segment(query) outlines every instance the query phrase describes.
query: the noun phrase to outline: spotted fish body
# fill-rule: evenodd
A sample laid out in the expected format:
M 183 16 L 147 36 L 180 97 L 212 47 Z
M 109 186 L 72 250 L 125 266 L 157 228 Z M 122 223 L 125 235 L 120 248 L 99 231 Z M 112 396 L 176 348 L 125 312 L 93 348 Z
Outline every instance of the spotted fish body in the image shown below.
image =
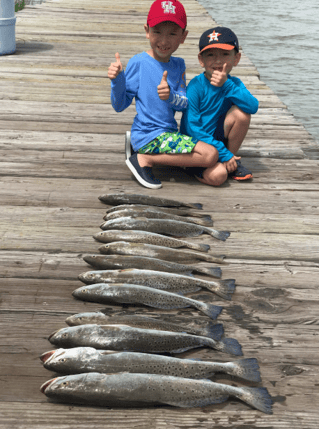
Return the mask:
M 134 328 L 123 325 L 109 326 L 101 325 L 89 324 L 63 328 L 50 335 L 49 340 L 51 343 L 59 347 L 92 347 L 96 349 L 150 353 L 182 353 L 188 350 L 200 347 L 208 347 L 226 353 L 232 354 L 238 356 L 242 355 L 241 347 L 237 340 L 230 338 L 226 338 L 220 341 L 216 341 L 207 337 L 203 337 L 182 333 Z
M 105 203 L 110 205 L 131 204 L 138 204 L 155 206 L 166 207 L 184 207 L 198 209 L 202 209 L 202 204 L 198 203 L 187 203 L 174 200 L 157 197 L 140 194 L 106 194 L 99 196 L 99 200 Z
M 205 233 L 210 235 L 217 239 L 224 241 L 229 237 L 230 233 L 226 231 L 218 231 L 212 228 L 180 221 L 165 219 L 148 219 L 144 217 L 137 218 L 125 217 L 120 218 L 104 222 L 99 227 L 103 230 L 116 229 L 148 231 L 176 237 L 191 237 L 198 236 Z
M 210 268 L 187 264 L 182 264 L 166 260 L 143 256 L 110 254 L 112 255 L 85 255 L 83 258 L 87 263 L 96 268 L 101 270 L 112 269 L 110 270 L 119 269 L 129 269 L 131 268 L 142 269 L 146 267 L 150 270 L 187 274 L 196 273 L 204 274 L 212 277 L 219 278 L 221 277 L 221 267 L 216 267 Z
M 64 374 L 73 374 L 89 372 L 110 373 L 116 373 L 123 372 L 147 374 L 157 374 L 188 378 L 201 379 L 212 376 L 216 372 L 222 372 L 230 375 L 239 377 L 245 380 L 256 382 L 260 381 L 259 365 L 256 359 L 243 359 L 233 362 L 220 363 L 170 357 L 161 355 L 132 352 L 119 352 L 99 350 L 89 347 L 77 347 L 69 349 L 63 349 L 53 350 L 42 354 L 40 357 L 45 368 L 49 370 Z
M 194 243 L 167 236 L 160 234 L 145 231 L 131 230 L 115 230 L 111 229 L 97 233 L 93 236 L 97 241 L 105 243 L 120 241 L 139 243 L 150 244 L 173 248 L 177 248 L 184 247 L 204 252 L 208 252 L 210 246 L 206 244 Z
M 164 211 L 158 211 L 155 209 L 146 209 L 141 210 L 131 209 L 127 208 L 122 210 L 115 211 L 111 213 L 106 214 L 103 219 L 107 221 L 116 219 L 122 217 L 132 217 L 130 218 L 144 217 L 150 219 L 168 219 L 207 226 L 212 226 L 213 222 L 210 216 L 208 215 L 204 218 L 187 217 L 163 212 Z
M 116 206 L 106 209 L 106 213 L 114 213 L 112 212 L 128 209 L 139 211 L 146 210 L 155 210 L 158 212 L 162 212 L 175 215 L 182 216 L 186 216 L 206 218 L 208 215 L 202 213 L 198 211 L 194 211 L 188 208 L 181 208 L 163 207 L 138 204 L 125 204 Z
M 133 284 L 114 284 L 99 283 L 81 287 L 73 291 L 72 295 L 77 298 L 86 301 L 102 303 L 113 303 L 138 305 L 142 304 L 150 307 L 162 309 L 174 309 L 191 307 L 195 308 L 215 320 L 222 310 L 222 307 L 209 304 L 173 293 Z
M 222 264 L 223 262 L 224 256 L 215 256 L 193 251 L 188 251 L 177 249 L 173 249 L 163 246 L 149 244 L 133 243 L 122 241 L 101 245 L 98 250 L 104 254 L 116 254 L 136 256 L 144 256 L 182 263 L 203 261 Z
M 117 325 L 125 325 L 145 329 L 149 329 L 183 333 L 187 333 L 199 336 L 203 336 L 211 338 L 215 340 L 220 340 L 224 332 L 222 324 L 216 324 L 210 321 L 205 326 L 201 327 L 184 326 L 173 322 L 167 322 L 160 319 L 154 319 L 154 318 L 136 315 L 122 316 L 108 316 L 101 311 L 99 312 L 90 312 L 75 314 L 70 316 L 66 319 L 66 323 L 70 326 L 76 326 L 86 324 Z
M 194 380 L 185 378 L 150 374 L 132 374 L 128 373 L 114 374 L 102 374 L 93 372 L 88 373 L 64 376 L 52 379 L 43 384 L 40 389 L 47 397 L 62 402 L 108 407 L 120 407 L 163 404 L 178 407 L 201 407 L 224 402 L 231 396 L 235 397 L 245 402 L 254 408 L 268 414 L 272 413 L 271 407 L 272 401 L 267 389 L 260 388 L 237 387 L 205 380 Z
M 124 270 L 100 270 L 84 272 L 79 275 L 79 279 L 86 284 L 103 283 L 127 283 L 150 287 L 170 291 L 180 291 L 185 293 L 198 291 L 201 288 L 207 289 L 224 299 L 230 300 L 235 290 L 235 279 L 215 280 L 216 281 L 199 279 L 194 277 L 179 274 L 148 270 L 130 269 Z

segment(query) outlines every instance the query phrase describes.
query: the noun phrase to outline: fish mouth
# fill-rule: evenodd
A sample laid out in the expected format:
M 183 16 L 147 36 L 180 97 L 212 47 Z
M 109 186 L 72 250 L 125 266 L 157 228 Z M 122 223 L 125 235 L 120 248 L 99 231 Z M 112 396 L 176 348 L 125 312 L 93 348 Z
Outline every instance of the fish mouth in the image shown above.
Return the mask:
M 40 360 L 44 363 L 47 363 L 52 360 L 52 359 L 57 357 L 60 356 L 65 353 L 65 350 L 63 349 L 55 349 L 57 350 L 52 350 L 44 353 L 40 356 Z
M 54 350 L 46 352 L 41 355 L 40 356 L 40 360 L 44 363 L 48 362 L 53 356 L 56 352 L 56 350 Z
M 68 326 L 74 326 L 74 317 L 72 316 L 70 316 L 66 318 L 65 321 Z
M 40 390 L 44 395 L 46 390 L 53 382 L 55 382 L 57 380 L 57 376 L 56 378 L 48 380 L 48 381 L 41 385 Z
M 89 280 L 87 280 L 86 275 L 86 273 L 81 273 L 80 275 L 79 273 L 78 279 L 84 283 L 87 283 L 85 284 L 89 283 Z
M 48 338 L 49 342 L 53 336 L 63 329 L 64 328 L 60 329 L 59 329 L 53 332 Z
M 83 257 L 83 260 L 89 264 L 90 264 L 91 259 L 92 261 L 93 256 L 91 256 L 87 255 Z

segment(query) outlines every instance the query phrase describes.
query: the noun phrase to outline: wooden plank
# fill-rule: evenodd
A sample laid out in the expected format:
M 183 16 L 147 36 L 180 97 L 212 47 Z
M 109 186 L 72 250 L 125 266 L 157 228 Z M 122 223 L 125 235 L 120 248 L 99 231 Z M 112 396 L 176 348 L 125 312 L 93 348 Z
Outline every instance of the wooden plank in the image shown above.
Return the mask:
M 75 425 L 81 429 L 93 424 L 97 429 L 104 428 L 106 420 L 109 428 L 115 428 L 125 429 L 129 427 L 138 428 L 155 427 L 159 429 L 173 428 L 180 429 L 191 428 L 208 429 L 214 426 L 233 429 L 235 421 L 237 425 L 244 425 L 248 423 L 251 427 L 262 428 L 269 426 L 282 429 L 300 429 L 300 421 L 307 428 L 316 428 L 318 415 L 315 409 L 306 412 L 302 410 L 298 411 L 285 411 L 284 415 L 278 411 L 272 416 L 262 416 L 250 409 L 241 408 L 240 411 L 232 409 L 231 404 L 190 410 L 186 413 L 182 410 L 168 408 L 146 409 L 148 410 L 134 409 L 125 412 L 114 409 L 108 409 L 106 418 L 106 411 L 98 408 L 88 407 L 83 412 L 83 407 L 77 406 L 71 406 L 67 407 L 60 404 L 38 403 L 31 402 L 24 403 L 18 402 L 12 402 L 11 408 L 6 404 L 0 404 L 0 412 L 4 415 L 2 429 L 6 428 L 19 422 L 20 429 L 25 429 L 32 426 L 36 429 L 42 429 L 52 426 L 52 420 L 56 429 L 65 429 L 67 423 L 70 427 Z M 301 395 L 298 398 L 300 407 L 305 404 L 305 397 Z M 278 404 L 279 410 L 285 409 Z

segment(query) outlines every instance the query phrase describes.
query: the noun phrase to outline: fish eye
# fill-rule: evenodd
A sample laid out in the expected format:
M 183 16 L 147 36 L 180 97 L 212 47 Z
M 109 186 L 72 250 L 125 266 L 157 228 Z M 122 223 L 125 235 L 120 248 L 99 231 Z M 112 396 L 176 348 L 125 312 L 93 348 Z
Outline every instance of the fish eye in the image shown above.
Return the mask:
M 62 383 L 63 386 L 67 386 L 68 384 L 68 382 L 66 381 Z
M 62 336 L 63 338 L 67 338 L 68 336 L 67 332 L 66 334 L 65 332 Z

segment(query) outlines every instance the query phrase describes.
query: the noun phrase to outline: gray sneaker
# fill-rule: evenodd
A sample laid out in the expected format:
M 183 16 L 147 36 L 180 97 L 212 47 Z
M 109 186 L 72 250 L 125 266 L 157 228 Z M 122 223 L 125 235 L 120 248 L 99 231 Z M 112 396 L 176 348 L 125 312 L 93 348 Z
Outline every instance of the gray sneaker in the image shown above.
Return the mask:
M 158 189 L 162 187 L 160 180 L 156 179 L 152 172 L 152 168 L 150 167 L 140 167 L 137 157 L 138 153 L 134 153 L 130 158 L 126 160 L 126 163 L 128 167 L 131 171 L 137 180 L 144 186 L 151 189 Z

